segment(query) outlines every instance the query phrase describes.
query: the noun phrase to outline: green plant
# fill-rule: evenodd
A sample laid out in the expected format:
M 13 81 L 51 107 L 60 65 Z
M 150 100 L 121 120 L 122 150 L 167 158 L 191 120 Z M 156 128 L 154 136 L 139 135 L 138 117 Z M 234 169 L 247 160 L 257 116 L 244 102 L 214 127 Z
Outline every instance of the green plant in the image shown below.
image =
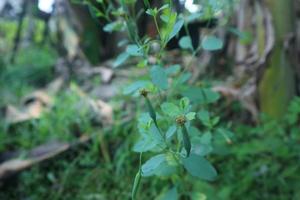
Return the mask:
M 197 186 L 203 188 L 205 193 L 209 199 L 234 200 L 244 199 L 248 200 L 259 199 L 265 200 L 274 199 L 278 200 L 299 199 L 300 195 L 299 188 L 300 169 L 299 171 L 299 134 L 300 130 L 299 126 L 300 114 L 300 98 L 296 97 L 289 106 L 289 110 L 281 120 L 270 119 L 265 116 L 261 118 L 260 124 L 253 126 L 235 123 L 234 128 L 236 134 L 235 140 L 237 141 L 233 147 L 221 158 L 216 158 L 219 167 L 227 173 L 221 173 L 219 178 L 213 186 L 206 184 Z
M 110 21 L 103 29 L 108 32 L 127 30 L 129 38 L 128 42 L 121 41 L 128 44 L 124 52 L 117 57 L 114 63 L 114 67 L 118 67 L 131 57 L 138 57 L 137 67 L 148 68 L 148 74 L 124 88 L 124 95 L 131 95 L 139 101 L 144 101 L 147 112 L 139 114 L 137 126 L 139 133 L 139 139 L 132 149 L 136 152 L 140 153 L 139 168 L 134 181 L 132 193 L 132 199 L 136 199 L 141 178 L 156 175 L 163 179 L 168 179 L 171 183 L 159 198 L 164 199 L 178 199 L 180 196 L 194 198 L 196 192 L 192 190 L 192 185 L 186 181 L 187 174 L 206 181 L 211 181 L 216 178 L 217 172 L 207 159 L 212 152 L 219 147 L 231 142 L 232 133 L 222 126 L 219 122 L 220 118 L 210 110 L 210 105 L 219 99 L 219 95 L 208 87 L 191 85 L 187 82 L 191 76 L 189 65 L 185 66 L 169 63 L 164 57 L 167 43 L 178 34 L 181 29 L 187 26 L 191 18 L 195 19 L 208 16 L 207 15 L 187 16 L 173 12 L 172 0 L 158 8 L 151 8 L 149 1 L 145 0 L 146 11 L 141 11 L 152 17 L 157 33 L 157 38 L 139 37 L 136 24 L 137 16 L 134 11 L 136 0 L 121 0 L 119 7 L 114 4 L 108 4 L 104 1 L 99 1 L 100 10 L 88 1 L 84 1 L 94 10 L 96 15 Z M 196 49 L 193 48 L 192 41 L 186 27 L 187 35 L 180 39 L 179 44 L 183 51 L 195 56 L 202 50 L 214 51 L 222 48 L 223 42 L 212 32 L 206 35 Z M 143 159 L 146 152 L 152 152 L 152 157 L 143 163 Z M 215 3 L 208 6 L 210 10 L 210 17 L 215 13 Z M 158 50 L 153 50 L 153 45 L 159 45 Z M 156 61 L 150 62 L 149 57 L 154 57 Z M 193 121 L 200 121 L 200 124 Z

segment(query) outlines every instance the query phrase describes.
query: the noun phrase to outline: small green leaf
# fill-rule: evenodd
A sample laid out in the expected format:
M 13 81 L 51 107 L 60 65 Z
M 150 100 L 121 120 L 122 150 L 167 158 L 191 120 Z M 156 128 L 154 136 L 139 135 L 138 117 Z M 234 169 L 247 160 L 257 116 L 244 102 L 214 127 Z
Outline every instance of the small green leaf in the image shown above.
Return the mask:
M 160 15 L 160 19 L 164 22 L 167 23 L 169 20 L 169 16 L 165 14 L 161 14 L 163 15 Z
M 178 33 L 181 29 L 184 24 L 184 20 L 183 19 L 179 19 L 181 20 L 178 20 L 175 24 L 171 33 L 169 36 L 168 40 L 170 40 L 178 34 Z
M 202 41 L 201 46 L 202 44 L 203 49 L 211 51 L 222 49 L 223 45 L 223 41 L 218 38 L 214 36 L 206 36 Z
M 137 65 L 137 67 L 142 68 L 146 67 L 148 63 L 149 62 L 145 59 L 141 60 Z
M 110 33 L 114 31 L 120 31 L 123 27 L 123 23 L 119 21 L 115 21 L 115 22 L 110 23 L 104 26 L 103 29 L 105 32 L 109 32 Z
M 127 86 L 123 89 L 123 93 L 124 95 L 128 95 L 133 93 L 140 89 L 145 88 L 146 88 L 150 85 L 153 84 L 149 81 L 145 81 L 142 80 L 134 82 Z
M 173 188 L 169 190 L 165 193 L 161 199 L 162 200 L 178 200 L 178 192 L 176 187 L 173 187 Z
M 193 154 L 192 154 L 187 158 L 182 158 L 182 161 L 185 168 L 192 176 L 205 180 L 209 181 L 213 181 L 217 176 L 217 173 L 214 167 L 204 158 L 200 156 Z
M 134 181 L 132 192 L 132 200 L 135 200 L 136 199 L 136 195 L 140 184 L 141 178 L 141 170 L 140 168 L 136 175 Z
M 118 67 L 124 63 L 129 57 L 130 56 L 127 52 L 123 52 L 125 53 L 122 53 L 118 56 L 113 64 L 114 69 L 115 68 Z
M 204 15 L 203 14 L 202 12 L 197 12 L 195 13 L 190 14 L 187 18 L 187 22 L 189 23 L 195 21 Z
M 219 93 L 215 92 L 210 89 L 206 89 L 194 87 L 190 87 L 182 93 L 182 95 L 187 97 L 192 101 L 195 103 L 201 104 L 205 104 L 212 103 L 216 102 L 220 97 Z
M 196 113 L 194 112 L 190 112 L 185 115 L 187 119 L 187 120 L 191 121 L 191 120 L 195 119 Z
M 146 7 L 149 8 L 150 8 L 150 5 L 149 0 L 143 0 Z
M 166 138 L 167 140 L 171 139 L 174 134 L 175 134 L 177 129 L 176 125 L 171 125 L 173 126 L 170 126 L 166 133 Z
M 154 124 L 152 124 L 149 131 L 153 138 L 156 140 L 157 144 L 160 144 L 160 147 L 164 148 L 165 146 L 164 140 L 159 130 L 158 131 L 158 127 Z
M 164 145 L 163 140 L 160 135 L 154 135 L 154 133 L 153 133 L 149 135 L 143 135 L 140 139 L 133 147 L 133 151 L 136 152 L 142 152 L 158 150 L 162 150 L 164 149 Z
M 150 71 L 150 74 L 152 81 L 158 88 L 163 89 L 163 90 L 168 88 L 168 79 L 167 75 L 165 71 L 161 66 L 156 65 L 152 67 Z
M 160 9 L 159 7 L 158 11 L 161 11 L 169 7 L 169 4 L 164 4 Z
M 210 115 L 208 111 L 204 110 L 203 110 L 199 112 L 198 113 L 197 115 L 198 117 L 201 121 L 203 125 L 208 126 L 212 125 L 210 123 Z
M 190 140 L 192 140 L 191 142 L 193 147 L 192 149 L 192 153 L 200 156 L 204 156 L 207 155 L 213 151 L 212 142 L 212 136 L 210 132 L 206 132 L 201 136 L 199 135 L 202 133 L 194 135 L 194 137 Z M 190 128 L 189 130 L 191 134 L 193 129 Z
M 156 125 L 156 113 L 149 99 L 146 97 L 146 104 L 148 108 L 148 111 L 150 116 L 153 120 Z
M 180 109 L 183 109 L 181 110 L 186 111 L 189 107 L 190 102 L 188 98 L 186 97 L 182 97 L 184 98 L 181 98 L 179 103 L 180 107 Z
M 180 110 L 175 104 L 166 102 L 162 104 L 161 107 L 162 110 L 165 114 L 170 116 L 171 117 L 175 117 L 181 114 Z
M 207 200 L 208 199 L 206 195 L 202 193 L 198 192 L 193 192 L 191 199 L 192 200 Z
M 216 116 L 218 117 L 214 117 L 211 119 L 211 123 L 213 127 L 214 126 L 217 125 L 220 120 L 220 117 Z
M 204 133 L 201 137 L 201 139 L 200 139 L 202 144 L 211 144 L 212 140 L 212 134 L 209 132 Z
M 210 115 L 208 111 L 206 110 L 201 110 L 203 111 L 199 111 L 198 114 L 199 119 L 204 122 L 208 122 L 210 119 Z
M 189 36 L 186 36 L 182 37 L 179 41 L 179 46 L 183 49 L 189 49 L 193 50 L 192 41 L 190 37 Z
M 126 49 L 126 51 L 129 55 L 134 56 L 141 56 L 143 55 L 141 51 L 140 47 L 139 47 L 136 45 L 128 45 Z
M 165 161 L 165 154 L 159 154 L 151 158 L 143 164 L 141 170 L 142 168 L 142 176 L 150 176 L 155 174 L 155 170 L 159 167 L 161 163 Z
M 167 75 L 173 75 L 177 74 L 180 70 L 181 66 L 178 64 L 174 64 L 176 65 L 172 65 L 166 68 L 165 70 Z
M 136 0 L 125 0 L 125 3 L 130 5 L 131 4 L 135 4 L 136 2 Z
M 150 8 L 146 10 L 146 13 L 151 16 L 155 17 L 156 16 L 158 12 L 157 8 L 152 9 Z
M 169 165 L 167 161 L 165 160 L 164 160 L 155 171 L 154 174 L 155 175 L 162 177 L 162 176 L 165 177 L 173 175 L 177 171 L 177 167 L 175 166 L 173 166 Z
M 232 144 L 232 142 L 231 138 L 232 138 L 234 134 L 230 131 L 226 129 L 222 128 L 218 128 L 216 131 L 217 133 L 221 135 L 226 142 L 228 144 Z
M 188 72 L 186 73 L 180 74 L 180 75 L 177 80 L 177 84 L 182 84 L 188 81 L 192 75 L 192 74 Z
M 182 134 L 184 147 L 186 151 L 187 155 L 188 158 L 190 156 L 191 146 L 190 138 L 186 127 L 185 124 L 182 128 Z

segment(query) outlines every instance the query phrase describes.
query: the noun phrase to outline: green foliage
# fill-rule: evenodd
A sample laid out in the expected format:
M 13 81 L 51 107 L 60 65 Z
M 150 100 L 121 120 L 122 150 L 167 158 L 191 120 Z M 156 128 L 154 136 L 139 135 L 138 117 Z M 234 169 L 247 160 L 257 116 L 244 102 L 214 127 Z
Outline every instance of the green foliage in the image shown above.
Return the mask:
M 6 123 L 2 123 L 1 126 L 0 137 L 2 138 L 0 146 L 0 150 L 6 149 L 10 146 L 18 147 L 24 149 L 29 149 L 50 141 L 55 140 L 70 141 L 76 138 L 76 133 L 86 133 L 90 132 L 91 128 L 91 118 L 93 117 L 90 113 L 89 108 L 82 103 L 79 96 L 70 91 L 60 95 L 55 99 L 54 104 L 52 110 L 44 113 L 40 119 L 33 119 L 28 122 L 21 124 L 17 124 L 10 128 Z M 7 132 L 14 135 L 14 137 L 8 137 Z
M 202 41 L 201 46 L 202 44 L 203 49 L 211 51 L 218 50 L 222 48 L 223 46 L 223 42 L 218 38 L 214 36 L 206 36 Z
M 183 164 L 186 170 L 193 176 L 204 180 L 211 181 L 215 179 L 217 175 L 217 173 L 213 166 L 204 158 L 196 155 L 194 154 L 193 154 L 187 158 L 183 158 Z
M 226 135 L 229 139 L 225 127 L 218 127 L 219 117 L 208 112 L 209 104 L 215 103 L 219 99 L 219 95 L 209 88 L 201 87 L 192 87 L 187 82 L 191 75 L 187 72 L 178 64 L 172 65 L 167 68 L 171 63 L 168 63 L 162 58 L 165 53 L 165 48 L 169 40 L 176 36 L 179 32 L 187 23 L 186 17 L 182 15 L 178 15 L 172 11 L 171 3 L 167 4 L 163 4 L 161 8 L 150 8 L 149 1 L 144 1 L 148 10 L 141 10 L 152 18 L 158 34 L 157 37 L 152 39 L 147 37 L 139 38 L 135 29 L 136 15 L 131 12 L 134 1 L 121 1 L 120 8 L 112 8 L 111 13 L 116 19 L 112 21 L 108 14 L 104 18 L 109 19 L 109 23 L 103 29 L 108 32 L 127 30 L 129 41 L 125 51 L 120 54 L 116 59 L 114 63 L 114 67 L 119 67 L 132 56 L 138 59 L 138 67 L 145 67 L 149 72 L 146 76 L 141 78 L 124 88 L 123 93 L 131 96 L 145 103 L 146 112 L 139 115 L 137 126 L 138 127 L 139 137 L 136 143 L 133 147 L 133 151 L 142 153 L 153 152 L 144 156 L 153 155 L 141 165 L 134 182 L 132 193 L 132 199 L 138 198 L 137 191 L 141 177 L 155 176 L 166 179 L 172 180 L 172 189 L 162 195 L 162 199 L 172 198 L 179 199 L 186 192 L 182 185 L 186 184 L 184 179 L 178 179 L 176 185 L 173 179 L 181 175 L 187 176 L 189 174 L 199 179 L 211 181 L 215 179 L 217 175 L 216 170 L 204 156 L 208 156 L 214 149 L 213 145 L 214 137 L 220 135 Z M 202 42 L 202 48 L 205 50 L 217 50 L 222 48 L 223 42 L 215 36 L 207 35 Z M 181 37 L 179 44 L 182 49 L 188 49 L 194 56 L 201 50 L 201 46 L 197 49 L 193 48 L 190 36 Z M 155 52 L 150 51 L 152 43 L 159 43 L 159 50 Z M 203 125 L 200 131 L 196 124 L 198 120 L 195 114 L 199 111 L 199 118 Z M 155 57 L 155 63 L 149 64 L 148 58 L 151 55 Z M 217 10 L 219 5 L 211 3 L 211 8 Z M 143 163 L 141 155 L 139 163 Z M 218 130 L 225 130 L 221 133 L 216 131 Z M 99 2 L 104 7 L 105 3 Z
M 36 87 L 41 87 L 53 79 L 54 72 L 53 71 L 53 67 L 56 61 L 57 56 L 55 52 L 49 47 L 30 46 L 20 50 L 18 53 L 16 60 L 14 64 L 8 64 L 4 61 L 3 61 L 6 66 L 1 67 L 0 80 L 0 88 L 2 99 L 0 104 L 5 105 L 9 103 L 18 103 L 18 99 L 26 95 L 32 91 Z
M 271 199 L 285 200 L 290 199 L 297 199 L 300 197 L 299 186 L 300 173 L 298 156 L 299 152 L 299 134 L 300 130 L 299 126 L 300 114 L 299 106 L 300 106 L 299 96 L 290 103 L 289 112 L 279 121 L 262 117 L 261 123 L 254 127 L 241 124 L 237 124 L 235 130 L 236 134 L 235 143 L 228 153 L 221 158 L 216 159 L 218 169 L 222 169 L 225 173 L 220 173 L 218 179 L 214 184 L 214 186 L 206 184 L 200 184 L 195 187 L 205 193 L 208 199 L 237 200 L 242 198 L 247 200 L 258 199 L 266 200 Z

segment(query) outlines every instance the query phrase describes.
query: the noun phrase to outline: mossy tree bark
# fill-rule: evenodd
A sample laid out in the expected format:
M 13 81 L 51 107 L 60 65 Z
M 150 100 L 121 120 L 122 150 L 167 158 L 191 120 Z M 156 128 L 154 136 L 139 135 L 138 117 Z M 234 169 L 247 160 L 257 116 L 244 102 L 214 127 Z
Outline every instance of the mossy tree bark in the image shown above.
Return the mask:
M 293 0 L 266 0 L 266 3 L 272 15 L 275 34 L 275 42 L 274 47 L 266 63 L 266 67 L 258 84 L 258 89 L 260 110 L 272 118 L 279 119 L 285 114 L 288 104 L 295 94 L 296 89 L 295 76 L 295 65 L 289 55 L 295 53 L 291 51 L 292 47 L 286 44 L 289 37 L 294 31 L 294 23 Z

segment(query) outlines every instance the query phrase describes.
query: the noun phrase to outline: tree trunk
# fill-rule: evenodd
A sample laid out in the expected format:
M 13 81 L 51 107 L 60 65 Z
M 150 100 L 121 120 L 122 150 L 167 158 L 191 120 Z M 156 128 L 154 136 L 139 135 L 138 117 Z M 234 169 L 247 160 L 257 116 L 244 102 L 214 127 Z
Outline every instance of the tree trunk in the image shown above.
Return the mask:
M 293 54 L 290 41 L 289 42 L 290 37 L 294 32 L 294 19 L 293 4 L 292 0 L 266 0 L 266 3 L 272 15 L 273 25 L 275 32 L 275 41 L 273 49 L 266 63 L 266 67 L 258 84 L 258 97 L 260 109 L 262 112 L 275 119 L 280 119 L 286 112 L 288 104 L 295 94 L 296 90 L 295 75 L 295 66 L 289 54 Z

